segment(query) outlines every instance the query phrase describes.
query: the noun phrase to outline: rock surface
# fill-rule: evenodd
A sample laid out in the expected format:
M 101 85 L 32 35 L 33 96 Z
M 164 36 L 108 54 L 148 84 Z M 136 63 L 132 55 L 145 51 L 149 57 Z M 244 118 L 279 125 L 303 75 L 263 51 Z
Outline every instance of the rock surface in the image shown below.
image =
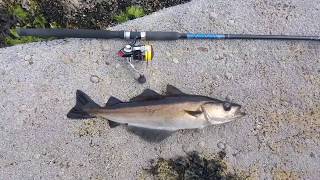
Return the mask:
M 319 42 L 251 41 L 198 41 L 150 42 L 155 48 L 154 62 L 146 70 L 147 83 L 143 86 L 136 83 L 126 65 L 115 53 L 126 43 L 120 40 L 74 39 L 66 39 L 22 45 L 0 49 L 0 75 L 1 79 L 0 94 L 1 115 L 0 126 L 0 179 L 89 179 L 135 179 L 144 177 L 142 169 L 149 166 L 149 160 L 159 157 L 169 158 L 195 150 L 205 154 L 216 153 L 222 149 L 226 152 L 226 160 L 229 170 L 247 174 L 252 178 L 267 179 L 317 179 L 320 175 L 320 75 Z M 218 98 L 228 98 L 242 105 L 248 114 L 244 119 L 223 125 L 210 127 L 196 131 L 181 131 L 162 142 L 155 144 L 146 142 L 129 133 L 122 127 L 110 129 L 106 121 L 99 119 L 80 121 L 66 119 L 66 114 L 75 102 L 75 91 L 80 88 L 100 104 L 105 103 L 111 94 L 125 101 L 138 94 L 145 88 L 150 88 L 159 92 L 164 91 L 166 84 L 172 84 L 188 93 L 206 95 Z M 189 3 L 166 9 L 112 28 L 131 30 L 161 30 L 187 32 L 206 32 L 319 35 L 320 31 L 319 17 L 320 11 L 319 1 L 266 1 L 262 0 L 252 1 L 243 0 L 238 2 L 220 0 L 214 1 L 194 0 Z

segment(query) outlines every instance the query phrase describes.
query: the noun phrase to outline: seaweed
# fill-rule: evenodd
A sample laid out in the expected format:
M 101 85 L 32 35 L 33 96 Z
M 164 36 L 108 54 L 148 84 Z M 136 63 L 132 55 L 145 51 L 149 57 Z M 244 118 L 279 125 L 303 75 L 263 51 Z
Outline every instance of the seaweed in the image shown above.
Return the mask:
M 227 179 L 231 180 L 240 179 L 245 179 L 245 177 L 235 174 L 228 172 L 226 163 L 223 160 L 225 156 L 225 152 L 219 152 L 218 155 L 212 158 L 208 158 L 201 156 L 198 152 L 192 151 L 194 152 L 189 153 L 185 156 L 181 156 L 173 159 L 167 159 L 159 158 L 155 164 L 149 169 L 146 171 L 149 173 L 156 179 L 163 180 L 167 179 L 178 180 L 191 180 L 195 179 L 200 180 L 216 180 Z

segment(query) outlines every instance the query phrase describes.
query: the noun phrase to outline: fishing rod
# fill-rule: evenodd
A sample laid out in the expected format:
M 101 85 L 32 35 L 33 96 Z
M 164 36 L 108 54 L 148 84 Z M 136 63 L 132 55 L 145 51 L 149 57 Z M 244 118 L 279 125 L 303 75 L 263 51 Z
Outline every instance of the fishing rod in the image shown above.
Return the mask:
M 121 39 L 127 39 L 156 40 L 168 40 L 191 39 L 241 39 L 272 40 L 297 40 L 320 41 L 320 36 L 307 36 L 285 35 L 265 35 L 243 34 L 215 34 L 193 33 L 165 32 L 159 31 L 132 32 L 126 31 L 111 31 L 99 30 L 77 29 L 19 29 L 17 33 L 21 36 L 37 36 L 46 37 L 69 38 L 91 38 L 114 39 L 116 38 Z
M 140 61 L 151 62 L 153 58 L 153 47 L 150 45 L 143 45 L 137 44 L 137 40 L 161 40 L 200 39 L 204 40 L 207 39 L 218 40 L 229 39 L 260 40 L 293 40 L 316 41 L 320 41 L 320 36 L 309 36 L 287 35 L 266 35 L 244 34 L 216 34 L 194 33 L 165 32 L 159 31 L 145 31 L 139 32 L 131 31 L 114 31 L 100 30 L 78 29 L 18 29 L 17 32 L 20 36 L 34 36 L 45 37 L 68 38 L 88 38 L 111 39 L 119 39 L 132 40 L 132 42 L 124 46 L 118 53 L 119 56 L 127 59 L 128 64 L 133 68 L 135 72 L 139 73 L 138 81 L 143 84 L 146 80 L 143 74 L 138 71 L 132 63 L 133 60 Z

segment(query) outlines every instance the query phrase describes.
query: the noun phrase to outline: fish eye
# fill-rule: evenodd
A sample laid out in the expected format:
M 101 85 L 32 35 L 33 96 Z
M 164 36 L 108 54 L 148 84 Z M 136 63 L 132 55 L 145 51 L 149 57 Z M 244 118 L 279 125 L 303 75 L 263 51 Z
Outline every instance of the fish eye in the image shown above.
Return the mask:
M 223 105 L 223 109 L 226 111 L 230 111 L 231 109 L 231 103 L 227 102 L 224 102 Z

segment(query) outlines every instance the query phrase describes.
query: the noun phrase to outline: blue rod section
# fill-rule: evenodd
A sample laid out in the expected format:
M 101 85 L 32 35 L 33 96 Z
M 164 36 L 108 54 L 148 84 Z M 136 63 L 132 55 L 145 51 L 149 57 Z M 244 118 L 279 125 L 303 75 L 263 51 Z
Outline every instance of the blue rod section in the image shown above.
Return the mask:
M 187 39 L 225 39 L 225 35 L 223 34 L 211 34 L 195 33 L 197 34 L 191 33 L 187 33 Z

